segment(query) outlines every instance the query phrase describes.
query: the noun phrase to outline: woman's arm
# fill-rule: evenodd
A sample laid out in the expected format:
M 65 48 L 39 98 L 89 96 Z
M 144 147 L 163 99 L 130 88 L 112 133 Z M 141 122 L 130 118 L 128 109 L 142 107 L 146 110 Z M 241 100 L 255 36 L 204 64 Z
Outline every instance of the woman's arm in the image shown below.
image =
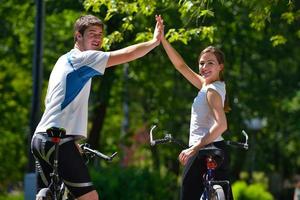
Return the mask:
M 184 61 L 180 54 L 177 52 L 165 38 L 163 35 L 161 41 L 166 52 L 169 58 L 173 64 L 176 69 L 191 83 L 196 87 L 199 89 L 201 89 L 203 81 L 201 76 L 193 71 Z
M 214 125 L 210 128 L 209 133 L 208 133 L 197 143 L 193 147 L 194 149 L 198 151 L 199 150 L 206 145 L 211 143 L 217 138 L 223 134 L 227 129 L 227 121 L 222 102 L 222 99 L 220 95 L 216 91 L 212 89 L 208 89 L 207 94 L 207 98 L 210 109 L 211 108 L 215 121 Z
M 200 140 L 194 145 L 191 147 L 182 151 L 179 156 L 179 160 L 184 166 L 189 159 L 191 157 L 206 145 L 211 143 L 225 132 L 227 128 L 227 121 L 222 102 L 222 99 L 219 93 L 212 89 L 208 89 L 207 94 L 207 100 L 210 108 L 211 108 L 215 121 L 214 125 L 210 128 L 209 132 Z

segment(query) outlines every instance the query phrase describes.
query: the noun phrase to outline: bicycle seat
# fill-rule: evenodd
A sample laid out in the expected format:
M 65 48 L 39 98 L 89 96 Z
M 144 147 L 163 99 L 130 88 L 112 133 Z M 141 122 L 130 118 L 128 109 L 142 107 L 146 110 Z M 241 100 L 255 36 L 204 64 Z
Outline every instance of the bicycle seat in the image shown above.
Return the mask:
M 46 131 L 46 132 L 48 136 L 48 137 L 55 138 L 64 138 L 66 134 L 66 133 L 65 129 L 57 127 L 50 127 L 52 128 L 48 128 Z
M 212 156 L 212 157 L 216 162 L 219 167 L 222 163 L 224 159 L 224 154 L 223 150 L 220 149 L 213 145 L 214 144 L 210 144 L 204 147 L 205 148 L 200 149 L 198 154 L 198 158 L 209 157 L 207 156 Z

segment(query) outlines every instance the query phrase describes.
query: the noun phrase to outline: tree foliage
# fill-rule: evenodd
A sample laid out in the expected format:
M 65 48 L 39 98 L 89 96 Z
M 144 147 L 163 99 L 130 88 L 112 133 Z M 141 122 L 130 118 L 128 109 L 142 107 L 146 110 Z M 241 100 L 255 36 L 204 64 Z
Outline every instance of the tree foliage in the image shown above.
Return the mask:
M 222 49 L 226 54 L 225 75 L 232 112 L 227 114 L 230 134 L 225 134 L 226 139 L 241 140 L 240 130 L 245 129 L 253 139 L 249 152 L 232 151 L 232 168 L 236 179 L 240 171 L 247 170 L 253 164 L 252 155 L 255 151 L 255 170 L 283 174 L 287 177 L 299 172 L 300 160 L 299 155 L 300 142 L 299 134 L 300 126 L 297 120 L 300 116 L 300 103 L 299 57 L 300 21 L 299 1 L 259 0 L 196 0 L 165 0 L 161 1 L 141 0 L 126 1 L 94 0 L 75 1 L 71 0 L 57 1 L 46 0 L 46 7 L 44 46 L 44 74 L 43 95 L 45 97 L 47 82 L 50 72 L 58 57 L 73 47 L 72 27 L 75 19 L 83 13 L 91 13 L 101 18 L 105 23 L 106 35 L 103 46 L 103 50 L 113 50 L 150 39 L 155 25 L 154 14 L 161 14 L 164 19 L 166 36 L 193 70 L 198 71 L 197 57 L 202 48 L 212 44 Z M 147 132 L 151 124 L 159 124 L 159 136 L 163 130 L 169 130 L 177 137 L 187 141 L 189 125 L 191 103 L 197 92 L 172 66 L 162 47 L 158 47 L 140 60 L 128 63 L 129 67 L 125 65 L 114 67 L 101 79 L 93 80 L 93 90 L 90 100 L 90 120 L 89 129 L 100 135 L 96 142 L 104 152 L 123 149 L 123 154 L 120 158 L 123 163 L 128 151 L 133 153 L 132 162 L 126 164 L 138 167 L 146 166 L 161 171 L 168 169 L 179 174 L 180 168 L 176 159 L 179 149 L 169 146 L 155 148 L 151 149 L 147 143 Z M 10 183 L 22 179 L 22 174 L 25 170 L 28 145 L 26 139 L 28 131 L 32 81 L 31 76 L 35 13 L 34 2 L 28 0 L 20 2 L 9 0 L 0 4 L 0 19 L 3 29 L 0 33 L 0 72 L 1 124 L 0 128 L 3 138 L 0 142 L 0 160 L 1 164 L 0 171 L 0 191 Z M 245 121 L 254 118 L 261 118 L 267 123 L 257 133 L 246 126 Z M 124 130 L 124 100 L 128 101 L 129 115 L 129 123 Z M 99 106 L 106 106 L 99 112 L 104 112 L 102 128 L 98 126 Z

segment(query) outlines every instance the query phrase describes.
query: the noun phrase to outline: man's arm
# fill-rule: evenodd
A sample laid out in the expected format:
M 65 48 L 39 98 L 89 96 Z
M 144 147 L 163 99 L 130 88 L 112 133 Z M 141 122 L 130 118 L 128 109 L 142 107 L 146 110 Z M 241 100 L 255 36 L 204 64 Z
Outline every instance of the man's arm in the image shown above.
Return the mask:
M 107 67 L 114 66 L 119 64 L 126 63 L 133 60 L 137 59 L 145 55 L 149 52 L 159 44 L 159 40 L 155 40 L 153 38 L 152 40 L 145 42 L 137 44 L 118 50 L 110 52 L 110 56 L 107 63 Z
M 122 49 L 110 52 L 110 56 L 107 63 L 107 67 L 108 67 L 128 62 L 139 58 L 145 55 L 149 52 L 154 48 L 159 45 L 161 36 L 163 30 L 163 26 L 164 25 L 157 21 L 156 25 L 153 38 L 152 40 L 145 42 L 129 46 Z M 157 15 L 156 18 L 158 17 Z

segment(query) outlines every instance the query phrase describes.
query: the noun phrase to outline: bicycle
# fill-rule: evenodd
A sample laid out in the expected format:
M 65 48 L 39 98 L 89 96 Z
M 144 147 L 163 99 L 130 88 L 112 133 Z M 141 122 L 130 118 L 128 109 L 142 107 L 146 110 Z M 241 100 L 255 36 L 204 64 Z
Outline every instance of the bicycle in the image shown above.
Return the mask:
M 43 188 L 38 192 L 36 196 L 36 200 L 71 200 L 75 199 L 71 193 L 70 193 L 65 185 L 59 176 L 58 171 L 58 162 L 59 144 L 62 138 L 64 138 L 66 134 L 65 129 L 56 127 L 52 127 L 46 130 L 46 132 L 48 136 L 54 144 L 54 152 L 53 171 L 50 175 L 51 180 L 49 185 L 47 188 Z M 86 144 L 81 144 L 80 147 L 82 151 L 83 156 L 85 157 L 86 163 L 90 160 L 96 157 L 100 158 L 107 161 L 112 161 L 112 159 L 117 155 L 117 151 L 110 156 L 105 155 L 98 151 L 90 148 L 88 143 L 84 143 Z
M 220 149 L 216 147 L 212 143 L 202 148 L 197 155 L 205 158 L 207 171 L 205 173 L 203 177 L 204 185 L 204 191 L 199 200 L 222 200 L 229 199 L 228 196 L 225 199 L 225 194 L 222 186 L 228 185 L 230 184 L 229 180 L 214 180 L 214 171 L 221 165 L 224 158 L 224 152 Z M 150 131 L 150 145 L 153 146 L 158 145 L 156 144 L 174 143 L 180 146 L 185 149 L 189 147 L 181 141 L 176 139 L 170 134 L 165 134 L 164 138 L 153 140 L 153 131 L 156 127 L 156 125 L 153 125 Z M 226 145 L 233 146 L 247 150 L 249 148 L 248 143 L 248 137 L 247 133 L 243 129 L 242 133 L 245 137 L 245 143 L 230 141 L 225 141 Z M 229 194 L 229 191 L 226 192 Z

